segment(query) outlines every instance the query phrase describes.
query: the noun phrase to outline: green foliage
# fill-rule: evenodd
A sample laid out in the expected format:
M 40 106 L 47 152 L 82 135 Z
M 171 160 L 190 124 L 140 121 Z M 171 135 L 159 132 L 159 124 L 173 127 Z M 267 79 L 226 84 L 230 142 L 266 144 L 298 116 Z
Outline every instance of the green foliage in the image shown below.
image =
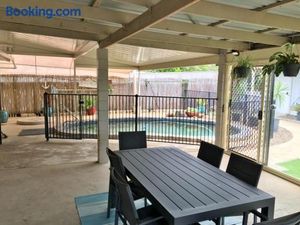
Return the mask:
M 253 67 L 253 63 L 252 65 L 251 60 L 249 56 L 244 56 L 246 57 L 239 56 L 241 57 L 238 57 L 236 61 L 236 66 L 234 67 L 245 67 L 250 68 L 252 69 Z
M 280 106 L 282 105 L 285 100 L 287 91 L 288 91 L 288 87 L 284 85 L 281 81 L 277 81 L 275 84 L 274 89 L 274 98 L 279 105 Z
M 88 109 L 94 106 L 95 106 L 96 103 L 95 98 L 86 96 L 84 99 L 84 105 L 85 109 Z
M 216 65 L 212 64 L 208 65 L 203 65 L 195 66 L 185 67 L 181 67 L 167 68 L 161 69 L 151 70 L 151 72 L 189 72 L 200 71 L 204 72 L 211 71 L 217 71 L 218 69 L 218 67 Z
M 262 69 L 262 74 L 265 75 L 270 74 L 273 72 L 278 77 L 283 70 L 284 65 L 289 64 L 297 64 L 299 59 L 299 55 L 297 55 L 294 53 L 294 49 L 295 45 L 291 43 L 287 43 L 281 47 L 285 48 L 284 49 L 284 51 L 281 51 L 277 52 L 270 56 L 269 60 L 269 64 L 264 66 Z
M 299 112 L 300 112 L 300 104 L 295 104 L 292 108 L 294 111 Z
M 237 57 L 235 65 L 233 68 L 232 73 L 232 77 L 233 79 L 244 78 L 251 74 L 252 68 L 253 70 L 253 65 L 249 56 L 244 56 L 246 57 L 239 56 L 241 57 Z

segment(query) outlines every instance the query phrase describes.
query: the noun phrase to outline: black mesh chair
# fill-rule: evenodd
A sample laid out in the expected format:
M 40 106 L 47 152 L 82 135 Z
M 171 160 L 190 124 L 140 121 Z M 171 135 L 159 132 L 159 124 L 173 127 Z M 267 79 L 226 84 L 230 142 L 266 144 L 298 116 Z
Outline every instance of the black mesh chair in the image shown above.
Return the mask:
M 160 213 L 152 206 L 148 206 L 137 210 L 133 200 L 134 200 L 131 189 L 128 183 L 124 179 L 122 175 L 120 175 L 112 166 L 111 171 L 111 175 L 112 179 L 115 184 L 116 188 L 117 197 L 115 225 L 119 224 L 118 223 L 118 218 L 120 218 L 123 224 L 128 225 L 126 224 L 133 225 L 166 225 L 168 224 L 164 219 Z
M 147 148 L 147 142 L 146 135 L 146 131 L 135 131 L 133 132 L 119 132 L 119 150 L 125 150 L 139 148 Z
M 226 171 L 228 173 L 232 175 L 242 181 L 250 185 L 257 187 L 263 167 L 262 165 L 244 157 L 234 153 L 231 153 L 228 165 Z M 257 220 L 256 215 L 260 215 L 262 214 L 255 210 L 257 209 L 253 209 L 252 211 L 246 212 L 243 213 L 243 224 L 247 224 L 249 212 L 251 212 L 255 214 L 254 221 L 256 221 Z M 224 219 L 223 218 L 222 224 L 224 223 Z
M 134 199 L 136 200 L 141 198 L 145 198 L 145 206 L 147 203 L 147 201 L 145 197 L 146 193 L 144 189 L 140 184 L 133 180 L 128 181 L 127 178 L 124 166 L 123 167 L 122 159 L 116 154 L 111 150 L 107 147 L 106 151 L 110 161 L 111 167 L 114 167 L 115 171 L 116 171 L 122 176 L 125 181 L 127 181 L 130 186 L 132 190 Z M 112 181 L 110 176 L 109 188 L 108 199 L 107 213 L 107 217 L 110 217 L 110 209 L 114 207 L 115 199 L 115 185 L 113 181 Z
M 259 223 L 255 223 L 254 225 L 300 225 L 300 212 L 298 212 L 293 214 L 281 217 L 276 219 L 263 222 Z
M 203 141 L 201 141 L 200 149 L 199 150 L 198 155 L 197 157 L 202 160 L 218 168 L 220 167 L 221 161 L 223 156 L 224 150 L 223 148 L 217 146 L 207 142 Z
M 262 165 L 255 162 L 251 160 L 234 153 L 233 152 L 230 156 L 229 162 L 227 167 L 226 172 L 232 175 L 250 185 L 257 187 L 263 167 Z

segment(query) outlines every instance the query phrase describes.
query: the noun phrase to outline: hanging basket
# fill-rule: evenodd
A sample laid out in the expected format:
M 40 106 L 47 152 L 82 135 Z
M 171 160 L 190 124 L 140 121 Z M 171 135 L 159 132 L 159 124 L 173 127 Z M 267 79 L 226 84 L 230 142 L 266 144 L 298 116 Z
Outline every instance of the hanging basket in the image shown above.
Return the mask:
M 233 74 L 234 74 L 236 79 L 244 78 L 251 74 L 251 68 L 244 66 L 236 66 L 233 70 Z
M 283 72 L 284 76 L 289 77 L 296 77 L 298 75 L 300 68 L 300 64 L 286 64 L 284 65 L 283 66 Z

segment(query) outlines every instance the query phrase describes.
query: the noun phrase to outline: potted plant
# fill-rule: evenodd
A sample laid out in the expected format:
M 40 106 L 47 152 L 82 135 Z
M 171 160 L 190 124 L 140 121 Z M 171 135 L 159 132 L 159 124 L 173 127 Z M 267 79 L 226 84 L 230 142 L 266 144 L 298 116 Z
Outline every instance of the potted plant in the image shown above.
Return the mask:
M 86 97 L 88 98 L 85 98 L 84 104 L 86 111 L 86 115 L 94 115 L 96 112 L 95 99 L 91 97 Z
M 8 119 L 9 116 L 7 111 L 3 110 L 0 110 L 0 123 L 7 123 Z
M 270 56 L 268 65 L 263 66 L 262 70 L 262 74 L 264 75 L 271 74 L 272 72 L 277 76 L 278 76 L 283 72 L 284 76 L 288 77 L 292 77 L 296 76 L 299 72 L 300 67 L 299 60 L 299 55 L 297 55 L 294 51 L 294 49 L 295 45 L 291 43 L 287 43 L 281 47 L 285 48 L 284 49 L 284 51 L 281 51 L 277 52 Z
M 288 87 L 284 85 L 281 81 L 277 81 L 275 84 L 274 89 L 274 97 L 273 95 L 274 100 L 274 104 L 278 104 L 279 108 L 284 102 L 287 94 L 288 88 Z M 274 122 L 273 131 L 276 132 L 278 131 L 279 125 L 279 119 L 274 116 Z
M 296 119 L 298 121 L 300 121 L 300 104 L 296 104 L 293 106 L 293 110 L 297 112 Z
M 250 57 L 248 56 L 244 56 L 246 57 L 238 57 L 237 60 L 236 64 L 233 69 L 232 71 L 233 77 L 233 79 L 239 79 L 244 78 L 250 75 L 253 67 L 253 65 L 250 61 Z
M 197 117 L 199 114 L 197 109 L 196 108 L 188 107 L 186 111 L 187 112 L 185 112 L 188 117 Z

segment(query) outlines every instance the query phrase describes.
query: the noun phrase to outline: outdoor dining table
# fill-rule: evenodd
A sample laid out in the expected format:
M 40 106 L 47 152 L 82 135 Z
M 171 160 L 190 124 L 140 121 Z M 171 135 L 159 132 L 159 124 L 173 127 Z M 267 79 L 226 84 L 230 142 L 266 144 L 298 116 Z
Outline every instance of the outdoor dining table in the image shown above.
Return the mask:
M 175 147 L 156 147 L 152 148 L 135 149 L 118 151 L 117 153 L 122 159 L 124 165 L 127 170 L 147 191 L 149 200 L 155 204 L 166 219 L 170 225 L 186 225 L 202 221 L 231 215 L 240 214 L 246 211 L 262 208 L 262 213 L 269 219 L 273 219 L 275 198 L 269 194 L 261 190 L 247 184 L 219 169 Z

